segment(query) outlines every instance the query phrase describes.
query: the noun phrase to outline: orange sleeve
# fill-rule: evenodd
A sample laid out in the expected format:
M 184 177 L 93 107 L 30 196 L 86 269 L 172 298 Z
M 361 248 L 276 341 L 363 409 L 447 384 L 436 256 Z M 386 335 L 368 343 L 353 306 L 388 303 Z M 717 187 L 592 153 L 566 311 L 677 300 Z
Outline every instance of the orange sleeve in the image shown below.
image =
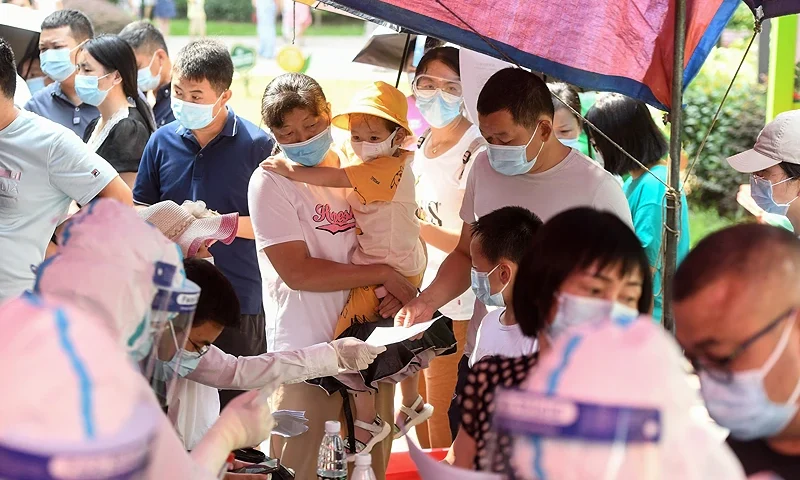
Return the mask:
M 344 170 L 354 189 L 360 196 L 362 203 L 367 204 L 382 201 L 388 202 L 393 200 L 405 169 L 405 159 L 401 157 L 381 157 L 370 161 L 345 167 Z

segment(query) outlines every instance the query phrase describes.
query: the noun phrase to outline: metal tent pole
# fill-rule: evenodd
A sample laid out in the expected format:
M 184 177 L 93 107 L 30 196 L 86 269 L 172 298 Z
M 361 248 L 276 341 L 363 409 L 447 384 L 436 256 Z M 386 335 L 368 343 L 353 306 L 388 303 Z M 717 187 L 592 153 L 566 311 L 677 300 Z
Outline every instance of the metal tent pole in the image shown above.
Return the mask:
M 406 63 L 408 58 L 409 49 L 411 37 L 411 33 L 407 33 L 405 41 L 404 49 L 396 81 L 395 87 L 399 88 L 400 81 L 402 77 L 402 73 L 404 72 Z
M 672 190 L 667 192 L 666 201 L 665 249 L 664 249 L 662 289 L 663 293 L 663 324 L 666 329 L 674 333 L 675 327 L 672 300 L 672 283 L 677 266 L 677 247 L 681 221 L 680 170 L 682 119 L 682 97 L 684 66 L 686 15 L 686 0 L 675 0 L 674 56 L 673 65 L 672 96 L 670 118 L 671 125 L 670 140 L 669 184 Z

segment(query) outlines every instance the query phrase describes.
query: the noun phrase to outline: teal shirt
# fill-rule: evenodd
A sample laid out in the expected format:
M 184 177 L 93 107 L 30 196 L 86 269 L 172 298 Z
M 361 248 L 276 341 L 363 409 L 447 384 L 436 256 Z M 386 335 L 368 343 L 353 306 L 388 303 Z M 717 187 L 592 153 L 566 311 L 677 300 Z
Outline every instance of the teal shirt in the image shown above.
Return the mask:
M 653 318 L 657 321 L 661 320 L 663 305 L 662 278 L 663 272 L 663 255 L 662 249 L 665 197 L 666 187 L 648 173 L 644 173 L 637 179 L 628 178 L 625 182 L 623 188 L 630 207 L 635 231 L 645 250 L 651 266 L 656 269 L 653 282 L 654 304 Z M 688 207 L 685 195 L 681 194 L 681 203 L 680 232 L 678 243 L 678 264 L 684 259 L 690 250 Z M 650 169 L 658 178 L 666 182 L 667 174 L 667 166 L 659 165 Z

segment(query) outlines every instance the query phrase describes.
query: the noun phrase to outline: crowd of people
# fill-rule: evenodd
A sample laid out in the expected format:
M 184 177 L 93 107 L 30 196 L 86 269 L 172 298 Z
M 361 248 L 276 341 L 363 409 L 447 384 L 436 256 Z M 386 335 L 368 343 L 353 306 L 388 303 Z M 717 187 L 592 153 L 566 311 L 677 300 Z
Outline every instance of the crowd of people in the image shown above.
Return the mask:
M 766 126 L 753 149 L 728 159 L 734 169 L 751 174 L 751 199 L 762 211 L 786 218 L 787 228 L 748 223 L 716 232 L 689 251 L 688 210 L 682 195 L 678 267 L 671 300 L 662 294 L 667 143 L 644 103 L 618 94 L 601 94 L 585 116 L 606 135 L 584 128 L 578 91 L 521 69 L 502 69 L 489 78 L 477 100 L 478 124 L 465 116 L 458 48 L 439 45 L 423 54 L 412 81 L 413 102 L 430 127 L 417 139 L 408 121 L 408 98 L 383 81 L 367 85 L 337 117 L 318 82 L 303 74 L 283 74 L 267 84 L 260 109 L 265 130 L 236 114 L 230 104 L 234 66 L 225 44 L 209 39 L 193 41 L 171 57 L 162 33 L 149 22 L 133 22 L 116 35 L 95 35 L 90 19 L 77 10 L 58 10 L 43 20 L 38 59 L 18 58 L 0 38 L 0 251 L 0 324 L 5 362 L 26 367 L 0 370 L 0 382 L 8 389 L 0 422 L 0 478 L 267 478 L 237 471 L 259 453 L 247 450 L 269 439 L 268 455 L 303 480 L 317 479 L 317 455 L 329 420 L 343 420 L 348 461 L 369 455 L 377 479 L 385 478 L 394 441 L 414 430 L 422 447 L 447 449 L 452 479 L 471 469 L 504 478 L 543 479 L 739 478 L 766 471 L 791 479 L 800 477 L 800 292 L 800 240 L 790 231 L 797 220 L 800 112 L 785 113 Z M 19 72 L 30 81 L 40 68 L 44 86 L 23 105 L 14 104 Z M 414 328 L 415 333 L 382 346 L 370 340 L 380 327 Z M 666 301 L 675 305 L 676 337 L 664 331 L 659 321 Z M 333 127 L 346 132 L 343 143 L 334 143 Z M 726 441 L 706 415 L 730 433 Z M 403 401 L 395 412 L 397 384 Z

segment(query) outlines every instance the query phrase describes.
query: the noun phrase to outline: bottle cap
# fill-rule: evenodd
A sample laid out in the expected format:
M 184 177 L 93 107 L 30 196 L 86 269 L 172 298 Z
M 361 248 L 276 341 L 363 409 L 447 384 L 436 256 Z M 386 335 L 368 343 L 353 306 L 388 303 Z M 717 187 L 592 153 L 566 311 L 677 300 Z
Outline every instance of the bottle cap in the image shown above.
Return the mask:
M 328 434 L 337 434 L 339 433 L 341 428 L 340 423 L 339 421 L 326 421 L 325 426 L 325 433 Z
M 369 454 L 357 454 L 355 460 L 355 465 L 358 466 L 371 466 L 371 455 Z

